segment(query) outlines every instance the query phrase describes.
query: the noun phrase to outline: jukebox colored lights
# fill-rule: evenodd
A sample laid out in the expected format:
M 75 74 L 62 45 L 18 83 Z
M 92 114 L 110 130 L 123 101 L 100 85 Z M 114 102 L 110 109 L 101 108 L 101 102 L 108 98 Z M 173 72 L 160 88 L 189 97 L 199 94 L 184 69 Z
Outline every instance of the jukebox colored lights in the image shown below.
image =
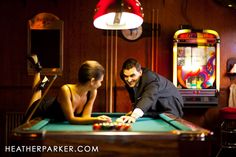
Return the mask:
M 203 33 L 203 37 L 206 38 L 216 38 L 215 35 L 207 33 Z
M 182 43 L 186 42 L 190 43 L 207 44 L 205 43 L 211 44 L 215 44 L 217 42 L 216 37 L 214 34 L 206 33 L 199 33 L 195 32 L 191 32 L 189 33 L 183 33 L 178 35 L 178 42 Z
M 192 32 L 190 33 L 183 33 L 178 35 L 179 40 L 180 39 L 189 38 L 213 38 L 213 39 L 217 37 L 213 34 L 207 33 L 200 33 Z
M 180 34 L 178 37 L 179 39 L 188 38 L 189 38 L 190 34 L 188 33 L 182 33 L 184 34 Z
M 143 22 L 143 18 L 144 14 L 143 15 L 143 10 L 139 1 L 137 0 L 100 0 L 96 7 L 95 11 L 94 20 L 94 26 L 99 29 L 114 30 L 131 29 L 139 27 Z

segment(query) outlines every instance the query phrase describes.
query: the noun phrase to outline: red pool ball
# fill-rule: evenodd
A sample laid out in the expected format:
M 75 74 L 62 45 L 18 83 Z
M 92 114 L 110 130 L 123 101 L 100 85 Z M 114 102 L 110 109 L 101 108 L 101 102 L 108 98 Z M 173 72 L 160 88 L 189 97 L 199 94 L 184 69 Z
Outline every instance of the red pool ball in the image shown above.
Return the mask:
M 127 131 L 128 130 L 132 127 L 131 126 L 130 124 L 124 124 L 123 126 L 123 130 Z
M 102 126 L 98 123 L 94 123 L 96 124 L 93 124 L 93 130 L 101 130 Z
M 117 129 L 115 130 L 122 130 L 122 123 L 117 123 L 115 128 Z

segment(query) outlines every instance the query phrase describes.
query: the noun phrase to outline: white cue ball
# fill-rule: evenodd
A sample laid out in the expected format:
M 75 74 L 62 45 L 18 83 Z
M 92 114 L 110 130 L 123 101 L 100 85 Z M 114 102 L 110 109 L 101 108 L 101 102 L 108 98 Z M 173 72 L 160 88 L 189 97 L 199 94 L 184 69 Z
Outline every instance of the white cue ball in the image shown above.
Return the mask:
M 122 118 L 117 118 L 116 121 L 118 123 L 123 123 L 123 122 Z

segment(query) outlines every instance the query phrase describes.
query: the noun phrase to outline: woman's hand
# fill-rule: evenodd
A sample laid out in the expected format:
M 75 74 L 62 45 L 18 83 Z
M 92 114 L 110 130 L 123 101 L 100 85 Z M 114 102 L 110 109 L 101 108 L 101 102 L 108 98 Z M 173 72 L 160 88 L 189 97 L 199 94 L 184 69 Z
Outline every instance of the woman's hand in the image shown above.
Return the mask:
M 103 116 L 99 116 L 98 115 L 97 120 L 98 123 L 103 122 L 112 122 L 112 119 L 109 117 L 105 115 L 101 115 Z

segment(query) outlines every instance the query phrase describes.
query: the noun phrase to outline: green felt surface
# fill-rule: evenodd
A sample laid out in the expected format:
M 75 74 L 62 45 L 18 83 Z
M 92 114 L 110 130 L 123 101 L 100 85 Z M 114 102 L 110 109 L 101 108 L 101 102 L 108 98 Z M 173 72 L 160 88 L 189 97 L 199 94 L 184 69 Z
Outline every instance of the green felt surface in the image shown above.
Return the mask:
M 179 129 L 180 130 L 189 130 L 189 128 L 170 118 L 166 116 L 161 114 L 160 118 L 154 119 L 149 117 L 145 117 L 138 119 L 135 123 L 131 124 L 132 128 L 131 131 L 146 132 L 165 132 Z M 93 131 L 92 125 L 81 125 L 69 124 L 67 121 L 63 122 L 52 122 L 51 123 L 49 119 L 45 119 L 30 128 L 30 130 L 36 130 L 55 131 Z M 105 114 L 111 117 L 113 121 L 114 121 L 123 114 L 112 113 L 114 114 Z M 95 114 L 92 116 L 96 116 L 100 114 Z

